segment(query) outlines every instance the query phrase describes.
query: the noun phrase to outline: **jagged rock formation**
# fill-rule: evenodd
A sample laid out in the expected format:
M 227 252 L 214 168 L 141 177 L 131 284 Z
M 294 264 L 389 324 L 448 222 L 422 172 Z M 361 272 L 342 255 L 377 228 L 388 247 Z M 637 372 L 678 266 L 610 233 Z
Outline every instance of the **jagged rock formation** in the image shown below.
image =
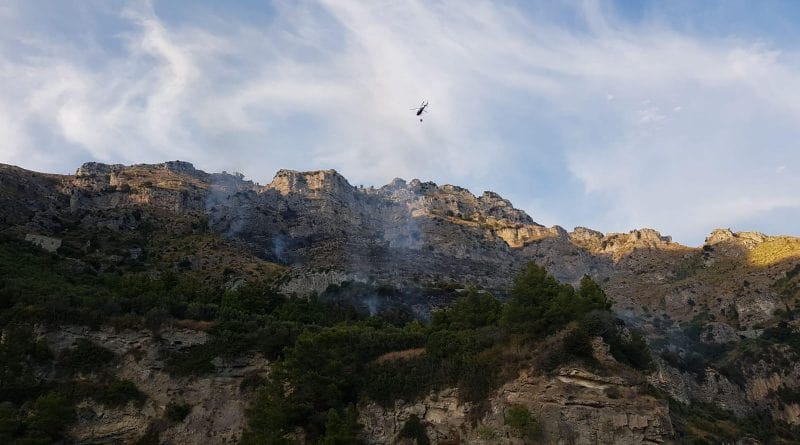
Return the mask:
M 203 215 L 214 231 L 247 243 L 253 253 L 268 260 L 311 268 L 334 268 L 366 277 L 412 282 L 453 279 L 501 289 L 519 265 L 533 258 L 546 265 L 557 278 L 575 283 L 584 273 L 604 277 L 612 270 L 612 265 L 634 250 L 679 248 L 651 228 L 607 236 L 581 227 L 570 233 L 558 226 L 548 228 L 535 223 L 532 218 L 496 194 L 488 191 L 477 197 L 461 187 L 397 179 L 380 188 L 355 188 L 334 170 L 303 172 L 280 170 L 271 183 L 261 187 L 236 175 L 205 173 L 182 161 L 159 164 L 126 166 L 88 163 L 79 168 L 74 177 L 43 175 L 29 181 L 43 189 L 29 213 L 37 216 L 24 222 L 31 232 L 46 235 L 57 230 L 61 214 L 94 212 L 79 223 L 119 230 L 139 227 L 130 215 L 104 215 L 99 211 L 147 206 L 159 211 Z M 8 171 L 22 172 L 14 167 L 3 167 Z

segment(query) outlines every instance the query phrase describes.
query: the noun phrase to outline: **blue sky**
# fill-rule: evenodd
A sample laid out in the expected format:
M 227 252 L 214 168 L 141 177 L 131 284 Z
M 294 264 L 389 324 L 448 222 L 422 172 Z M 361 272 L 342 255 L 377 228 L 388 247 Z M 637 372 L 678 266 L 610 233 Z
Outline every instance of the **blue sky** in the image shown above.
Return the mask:
M 135 163 L 182 159 L 208 171 L 237 171 L 266 184 L 277 169 L 336 168 L 354 184 L 381 186 L 396 176 L 462 185 L 477 193 L 495 190 L 544 225 L 585 226 L 610 233 L 651 226 L 685 244 L 699 245 L 715 226 L 800 236 L 800 26 L 800 2 L 702 1 L 541 1 L 470 2 L 462 1 L 243 1 L 239 2 L 167 1 L 142 2 L 14 0 L 0 3 L 0 161 L 42 171 L 71 173 L 84 161 Z M 430 100 L 430 113 L 421 124 L 408 109 L 424 99 Z

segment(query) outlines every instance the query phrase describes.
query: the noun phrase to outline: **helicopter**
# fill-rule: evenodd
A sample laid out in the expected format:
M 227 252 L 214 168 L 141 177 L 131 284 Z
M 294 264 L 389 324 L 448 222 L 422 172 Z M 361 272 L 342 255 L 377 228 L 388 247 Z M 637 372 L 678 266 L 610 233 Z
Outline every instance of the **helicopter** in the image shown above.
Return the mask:
M 409 109 L 412 110 L 416 110 L 416 115 L 420 117 L 422 113 L 427 113 L 426 108 L 427 106 L 428 108 L 428 102 L 427 100 L 423 100 L 421 104 L 419 106 L 412 108 Z M 420 118 L 420 122 L 424 121 L 422 120 L 424 119 Z

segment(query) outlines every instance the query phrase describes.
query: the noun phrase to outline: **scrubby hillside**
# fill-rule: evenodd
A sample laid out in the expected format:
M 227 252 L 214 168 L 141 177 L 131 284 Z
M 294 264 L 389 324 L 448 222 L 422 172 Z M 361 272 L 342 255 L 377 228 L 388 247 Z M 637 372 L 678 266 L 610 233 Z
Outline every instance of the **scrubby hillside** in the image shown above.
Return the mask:
M 360 443 L 649 443 L 674 442 L 716 443 L 750 439 L 772 444 L 800 441 L 800 322 L 800 240 L 792 237 L 715 230 L 701 248 L 685 247 L 649 228 L 622 234 L 604 234 L 584 228 L 544 227 L 493 192 L 476 196 L 460 187 L 397 179 L 382 188 L 354 188 L 336 171 L 280 172 L 265 187 L 231 174 L 209 174 L 180 161 L 154 165 L 84 164 L 73 177 L 43 174 L 0 165 L 0 401 L 0 438 L 3 443 L 50 443 L 64 438 L 81 443 Z

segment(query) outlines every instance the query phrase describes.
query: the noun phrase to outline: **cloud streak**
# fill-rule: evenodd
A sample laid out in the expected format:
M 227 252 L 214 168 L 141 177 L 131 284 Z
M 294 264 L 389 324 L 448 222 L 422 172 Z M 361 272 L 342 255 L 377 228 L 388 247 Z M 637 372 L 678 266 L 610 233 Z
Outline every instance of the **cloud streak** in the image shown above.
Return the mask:
M 277 168 L 337 168 L 357 183 L 380 184 L 395 176 L 428 178 L 499 191 L 519 204 L 532 203 L 531 215 L 547 215 L 544 224 L 587 225 L 606 231 L 652 226 L 688 243 L 697 243 L 714 227 L 756 223 L 774 213 L 800 212 L 797 152 L 800 82 L 797 53 L 757 41 L 688 35 L 659 22 L 626 23 L 604 3 L 586 2 L 583 7 L 533 11 L 487 2 L 363 2 L 341 0 L 274 5 L 270 20 L 256 23 L 198 6 L 196 14 L 167 14 L 160 3 L 111 8 L 90 8 L 73 18 L 85 22 L 89 37 L 69 31 L 66 38 L 34 29 L 37 19 L 18 4 L 0 8 L 0 24 L 6 25 L 0 45 L 0 161 L 43 170 L 67 171 L 88 158 L 112 162 L 151 162 L 175 158 L 188 159 L 209 170 L 239 170 L 264 182 Z M 431 115 L 420 124 L 407 109 L 423 98 L 431 100 Z M 800 226 L 770 222 L 765 228 L 798 234 Z

